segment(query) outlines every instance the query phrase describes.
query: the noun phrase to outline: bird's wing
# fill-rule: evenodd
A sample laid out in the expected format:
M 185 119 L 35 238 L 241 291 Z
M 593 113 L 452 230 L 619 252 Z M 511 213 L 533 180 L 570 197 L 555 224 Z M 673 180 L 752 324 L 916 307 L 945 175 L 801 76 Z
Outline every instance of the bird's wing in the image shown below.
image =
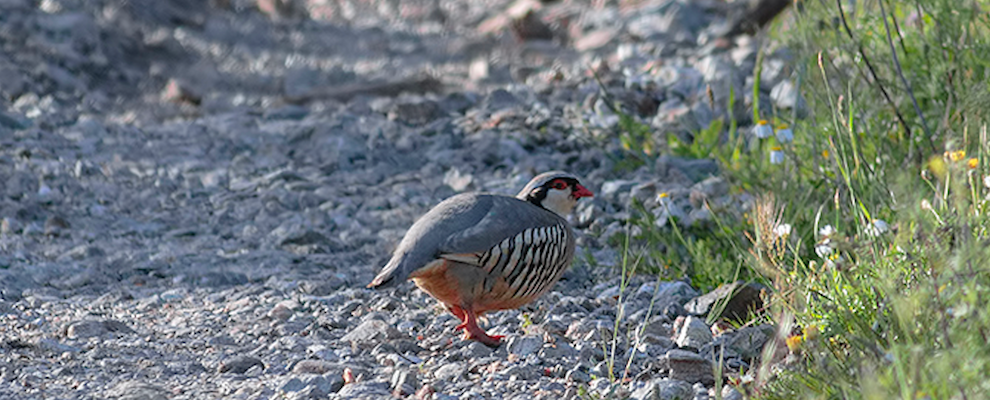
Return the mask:
M 461 255 L 481 254 L 496 246 L 505 239 L 513 237 L 529 229 L 557 225 L 564 223 L 563 219 L 548 211 L 524 201 L 504 196 L 493 196 L 491 206 L 480 220 L 471 226 L 449 235 L 439 248 L 444 257 L 450 259 L 457 258 Z
M 452 197 L 439 204 L 418 220 L 408 231 L 389 262 L 368 286 L 376 288 L 390 287 L 406 280 L 410 274 L 438 258 L 459 261 L 478 266 L 478 255 L 496 246 L 503 240 L 516 235 L 528 229 L 564 223 L 563 219 L 548 211 L 525 201 L 506 196 L 485 194 L 467 194 Z

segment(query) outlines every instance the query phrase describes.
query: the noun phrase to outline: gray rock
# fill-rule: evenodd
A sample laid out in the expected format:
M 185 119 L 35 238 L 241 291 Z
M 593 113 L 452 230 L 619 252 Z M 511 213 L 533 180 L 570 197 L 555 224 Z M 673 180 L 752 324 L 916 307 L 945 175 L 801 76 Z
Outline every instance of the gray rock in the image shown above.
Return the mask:
M 32 126 L 32 122 L 30 119 L 23 116 L 18 115 L 1 111 L 0 112 L 0 127 L 5 127 L 10 129 L 19 130 L 26 129 Z
M 64 234 L 71 226 L 69 222 L 63 218 L 59 216 L 51 216 L 45 221 L 44 228 L 44 234 L 47 236 L 60 236 Z
M 55 353 L 60 354 L 68 352 L 71 353 L 78 353 L 82 351 L 82 349 L 78 347 L 65 344 L 52 339 L 45 338 L 38 341 L 37 346 L 40 350 L 46 351 L 50 353 Z
M 221 363 L 218 368 L 218 372 L 223 373 L 227 373 L 242 374 L 257 366 L 263 369 L 265 368 L 264 364 L 260 359 L 249 356 L 236 356 Z
M 771 99 L 777 107 L 785 109 L 796 109 L 800 115 L 807 111 L 807 106 L 805 101 L 798 91 L 797 87 L 789 80 L 785 79 L 772 88 L 770 95 Z
M 721 390 L 721 395 L 723 400 L 744 400 L 744 396 L 738 391 L 730 385 L 724 385 Z
M 630 394 L 630 400 L 690 400 L 695 398 L 695 391 L 689 383 L 675 379 L 662 378 L 650 381 L 643 387 Z
M 390 340 L 404 338 L 405 336 L 387 322 L 375 319 L 371 319 L 365 321 L 342 337 L 340 341 L 356 343 L 379 343 L 386 340 Z
M 433 376 L 436 380 L 445 381 L 452 381 L 461 378 L 467 372 L 467 367 L 464 363 L 456 362 L 442 366 L 433 372 Z
M 578 367 L 567 372 L 564 378 L 570 381 L 580 383 L 586 383 L 590 382 L 591 378 L 589 374 Z
M 394 104 L 389 110 L 387 114 L 389 119 L 412 126 L 416 126 L 423 125 L 442 116 L 442 108 L 434 101 L 425 100 L 416 102 L 402 102 Z
M 289 300 L 280 302 L 273 307 L 268 313 L 269 317 L 279 321 L 285 321 L 292 317 L 294 313 L 294 308 L 298 307 L 298 303 Z
M 393 374 L 390 383 L 392 393 L 402 397 L 410 395 L 415 393 L 418 386 L 419 386 L 415 370 L 409 369 L 398 369 Z
M 534 353 L 542 348 L 544 342 L 541 337 L 531 336 L 511 336 L 506 347 L 509 354 L 514 354 L 518 356 L 523 357 Z
M 712 363 L 695 352 L 676 349 L 668 351 L 660 360 L 661 366 L 670 371 L 669 378 L 684 381 L 690 383 L 702 383 L 710 387 L 714 382 L 714 376 L 712 368 Z
M 540 359 L 555 360 L 564 358 L 577 356 L 579 352 L 572 346 L 566 342 L 558 341 L 559 342 L 548 345 L 542 347 L 539 352 Z
M 737 331 L 725 334 L 726 338 L 720 338 L 727 347 L 744 359 L 751 359 L 759 356 L 761 353 L 765 344 L 774 336 L 775 330 L 773 326 L 764 324 L 765 325 L 753 326 L 744 328 Z
M 440 100 L 439 104 L 442 109 L 449 113 L 456 113 L 461 114 L 476 104 L 477 100 L 474 95 L 460 92 L 457 92 L 449 94 Z
M 357 382 L 350 384 L 346 384 L 337 393 L 334 398 L 341 399 L 370 400 L 387 399 L 390 395 L 387 382 Z
M 335 369 L 333 364 L 327 362 L 322 360 L 301 360 L 292 367 L 292 372 L 298 374 L 324 374 Z
M 521 104 L 520 100 L 511 93 L 503 89 L 496 89 L 487 96 L 484 101 L 484 108 L 490 112 L 516 106 Z
M 122 322 L 111 320 L 85 320 L 75 322 L 69 325 L 66 330 L 66 336 L 70 339 L 83 339 L 100 336 L 107 333 L 116 332 L 123 334 L 130 334 L 135 332 Z
M 713 338 L 711 330 L 703 320 L 692 316 L 687 316 L 679 326 L 675 325 L 678 329 L 675 334 L 675 341 L 678 346 L 688 348 L 699 349 L 703 346 L 711 342 Z
M 456 192 L 464 192 L 472 185 L 474 178 L 470 173 L 463 173 L 457 168 L 450 168 L 444 175 L 443 183 L 448 186 Z
M 158 386 L 142 382 L 132 381 L 126 381 L 117 385 L 107 393 L 109 397 L 121 400 L 168 400 L 170 393 L 164 389 Z

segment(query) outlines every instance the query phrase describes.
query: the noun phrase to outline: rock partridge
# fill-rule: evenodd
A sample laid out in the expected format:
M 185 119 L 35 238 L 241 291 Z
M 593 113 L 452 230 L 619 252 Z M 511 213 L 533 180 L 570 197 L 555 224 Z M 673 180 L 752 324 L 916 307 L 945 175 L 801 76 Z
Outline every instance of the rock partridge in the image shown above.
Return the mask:
M 514 197 L 499 194 L 471 193 L 456 195 L 440 203 L 414 223 L 396 249 L 391 259 L 367 287 L 372 288 L 392 287 L 411 278 L 418 287 L 439 301 L 462 322 L 456 329 L 465 331 L 464 339 L 474 339 L 490 346 L 497 346 L 502 336 L 490 336 L 477 324 L 477 318 L 488 311 L 514 309 L 533 301 L 547 291 L 562 275 L 572 261 L 575 245 L 574 235 L 565 218 L 574 208 L 580 198 L 593 196 L 592 192 L 580 184 L 576 176 L 556 170 L 536 176 Z

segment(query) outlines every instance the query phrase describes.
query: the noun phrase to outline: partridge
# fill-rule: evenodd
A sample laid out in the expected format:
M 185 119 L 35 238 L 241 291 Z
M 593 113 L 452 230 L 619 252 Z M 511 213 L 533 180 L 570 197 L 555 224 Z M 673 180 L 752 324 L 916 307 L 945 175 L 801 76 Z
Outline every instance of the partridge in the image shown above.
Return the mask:
M 462 322 L 456 329 L 465 331 L 464 339 L 474 339 L 490 346 L 497 346 L 503 336 L 490 336 L 477 324 L 477 318 L 487 312 L 517 308 L 534 300 L 547 291 L 561 276 L 572 261 L 575 245 L 574 234 L 564 217 L 572 211 L 581 197 L 593 197 L 592 192 L 580 184 L 576 176 L 555 170 L 536 176 L 514 197 L 499 194 L 473 193 L 456 195 L 440 203 L 414 223 L 396 249 L 391 259 L 367 287 L 372 288 L 391 287 L 410 279 L 421 289 L 440 302 Z

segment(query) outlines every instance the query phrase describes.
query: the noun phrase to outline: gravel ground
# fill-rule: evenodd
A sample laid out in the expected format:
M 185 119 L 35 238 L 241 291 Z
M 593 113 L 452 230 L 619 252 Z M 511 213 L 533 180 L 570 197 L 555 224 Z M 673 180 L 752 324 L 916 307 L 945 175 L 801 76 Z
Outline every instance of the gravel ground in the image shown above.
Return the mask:
M 665 399 L 739 395 L 715 380 L 711 365 L 721 354 L 723 372 L 748 371 L 774 330 L 766 325 L 725 331 L 705 325 L 702 293 L 688 283 L 638 276 L 622 291 L 616 266 L 622 257 L 608 240 L 625 232 L 633 198 L 656 212 L 661 230 L 671 214 L 683 225 L 708 223 L 709 215 L 700 198 L 728 208 L 745 207 L 746 198 L 730 194 L 713 161 L 650 156 L 644 166 L 628 169 L 628 155 L 615 138 L 618 120 L 602 90 L 625 112 L 654 129 L 659 144 L 671 133 L 686 138 L 725 113 L 729 92 L 750 94 L 757 41 L 750 37 L 721 38 L 722 4 L 714 1 L 532 2 L 428 0 L 115 1 L 0 0 L 0 309 L 0 397 L 88 399 L 283 398 L 577 398 L 590 395 Z M 578 260 L 552 292 L 522 309 L 491 314 L 487 329 L 509 339 L 497 349 L 458 339 L 455 319 L 409 283 L 390 293 L 364 289 L 413 220 L 445 197 L 464 191 L 515 192 L 534 175 L 553 168 L 574 172 L 598 195 L 571 216 L 579 236 Z M 789 79 L 785 48 L 767 54 L 761 84 L 762 104 L 801 110 Z

